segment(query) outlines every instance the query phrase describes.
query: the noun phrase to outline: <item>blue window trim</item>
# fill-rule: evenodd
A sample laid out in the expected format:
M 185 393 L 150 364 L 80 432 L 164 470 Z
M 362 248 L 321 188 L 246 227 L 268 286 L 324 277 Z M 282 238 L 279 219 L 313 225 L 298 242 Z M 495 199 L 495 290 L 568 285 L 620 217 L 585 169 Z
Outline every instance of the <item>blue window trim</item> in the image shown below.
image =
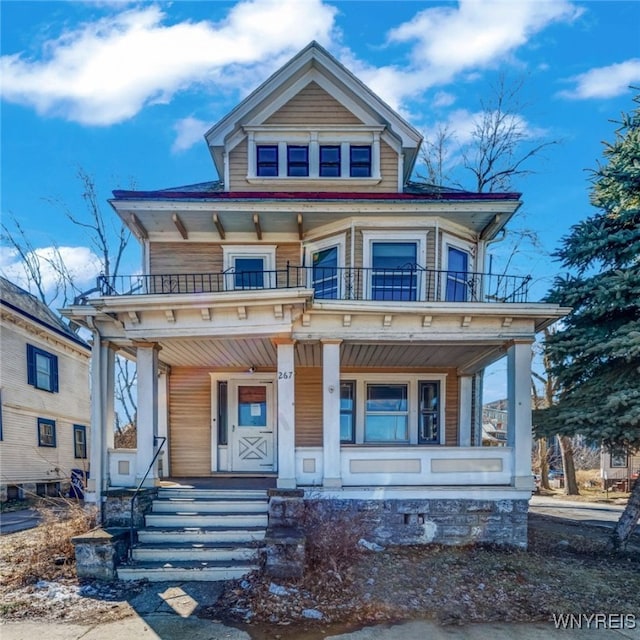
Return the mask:
M 54 448 L 57 446 L 56 439 L 56 425 L 55 420 L 48 419 L 44 418 L 38 418 L 37 420 L 38 442 L 38 446 L 43 447 L 47 447 Z M 44 424 L 52 427 L 52 442 L 50 443 L 44 442 L 42 436 L 43 434 L 41 428 Z
M 73 424 L 73 440 L 74 458 L 85 459 L 87 458 L 87 449 L 86 430 L 86 426 L 77 424 Z M 78 455 L 76 435 L 77 432 L 82 432 L 83 436 L 82 455 Z
M 28 384 L 42 390 L 54 393 L 59 392 L 58 358 L 57 356 L 27 343 L 27 378 Z M 37 356 L 41 356 L 47 359 L 49 364 L 49 385 L 39 385 L 37 369 Z

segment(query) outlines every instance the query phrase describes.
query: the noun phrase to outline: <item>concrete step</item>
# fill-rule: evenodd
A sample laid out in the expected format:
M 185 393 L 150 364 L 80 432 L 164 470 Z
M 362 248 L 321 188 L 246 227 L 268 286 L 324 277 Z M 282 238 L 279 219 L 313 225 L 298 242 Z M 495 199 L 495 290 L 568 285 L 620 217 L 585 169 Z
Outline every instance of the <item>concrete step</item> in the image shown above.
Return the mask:
M 239 560 L 232 562 L 205 562 L 187 561 L 157 562 L 140 562 L 119 566 L 117 570 L 118 578 L 122 580 L 140 580 L 145 579 L 151 582 L 168 581 L 220 581 L 237 579 L 259 568 L 257 562 Z
M 180 562 L 184 561 L 203 562 L 234 562 L 240 560 L 256 561 L 260 550 L 256 547 L 245 546 L 235 542 L 203 543 L 198 542 L 190 543 L 171 543 L 145 544 L 137 546 L 132 549 L 132 559 L 136 562 Z
M 163 497 L 153 501 L 152 513 L 159 513 L 245 513 L 266 513 L 268 509 L 268 500 L 222 498 L 214 500 L 210 499 L 182 497 Z
M 161 514 L 149 514 L 145 516 L 145 523 L 147 528 L 152 527 L 172 528 L 207 527 L 221 527 L 234 528 L 257 527 L 267 527 L 268 521 L 268 517 L 267 513 L 261 514 L 217 513 L 179 512 L 173 513 Z
M 208 499 L 216 500 L 225 498 L 255 500 L 267 500 L 267 491 L 262 489 L 250 489 L 246 490 L 242 489 L 227 490 L 217 489 L 202 489 L 180 488 L 160 488 L 158 491 L 158 498 L 185 498 Z
M 204 544 L 215 544 L 229 542 L 243 543 L 263 540 L 265 536 L 265 526 L 248 526 L 239 528 L 220 526 L 206 526 L 202 527 L 194 526 L 181 526 L 169 528 L 146 528 L 138 531 L 138 540 L 140 544 L 158 544 L 181 543 Z

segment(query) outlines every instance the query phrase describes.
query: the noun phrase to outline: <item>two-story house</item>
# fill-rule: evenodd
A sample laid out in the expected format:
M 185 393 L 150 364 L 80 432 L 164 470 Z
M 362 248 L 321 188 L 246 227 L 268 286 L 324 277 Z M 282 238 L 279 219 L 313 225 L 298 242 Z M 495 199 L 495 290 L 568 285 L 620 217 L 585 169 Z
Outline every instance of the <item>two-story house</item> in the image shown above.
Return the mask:
M 166 429 L 168 440 L 163 469 L 172 478 L 271 476 L 278 488 L 301 488 L 309 495 L 381 506 L 381 519 L 413 527 L 411 535 L 388 538 L 417 541 L 494 540 L 526 545 L 526 510 L 533 486 L 531 467 L 531 345 L 537 332 L 561 317 L 566 309 L 528 301 L 528 278 L 485 272 L 487 249 L 522 204 L 518 193 L 472 193 L 410 182 L 422 140 L 421 135 L 324 49 L 312 42 L 204 134 L 219 181 L 153 191 L 115 191 L 111 206 L 140 242 L 143 264 L 137 275 L 101 279 L 101 294 L 67 310 L 66 314 L 93 330 L 93 417 L 92 492 L 123 483 L 120 472 L 141 481 L 153 458 L 158 430 Z M 110 445 L 114 350 L 124 350 L 138 361 L 138 447 L 132 468 L 106 456 Z M 482 447 L 480 378 L 485 367 L 506 355 L 508 364 L 508 442 L 504 448 Z M 499 530 L 476 514 L 514 514 Z M 464 527 L 454 527 L 456 515 L 466 518 Z M 153 484 L 158 474 L 153 467 L 146 482 Z M 442 512 L 450 521 L 433 519 Z
M 70 330 L 49 308 L 33 295 L 4 278 L 0 278 L 0 488 L 2 500 L 67 493 L 72 475 L 81 480 L 89 470 L 88 450 L 90 433 L 89 364 L 91 348 Z M 79 486 L 74 493 L 82 493 Z

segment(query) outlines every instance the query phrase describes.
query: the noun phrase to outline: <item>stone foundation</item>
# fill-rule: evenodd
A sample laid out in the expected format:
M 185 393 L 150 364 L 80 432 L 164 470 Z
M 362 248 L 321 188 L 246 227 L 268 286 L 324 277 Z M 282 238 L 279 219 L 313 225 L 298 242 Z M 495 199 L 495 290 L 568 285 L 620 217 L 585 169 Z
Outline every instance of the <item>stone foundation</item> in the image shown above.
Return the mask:
M 528 500 L 520 500 L 421 499 L 417 500 L 370 500 L 306 499 L 306 507 L 324 511 L 339 511 L 342 517 L 348 518 L 350 514 L 363 522 L 368 533 L 368 540 L 384 546 L 397 545 L 430 544 L 463 545 L 481 543 L 527 548 L 527 526 Z
M 116 567 L 127 557 L 129 546 L 129 529 L 108 529 L 98 528 L 71 539 L 75 547 L 76 569 L 78 578 L 84 578 L 108 581 L 112 581 L 117 579 Z
M 133 489 L 110 489 L 104 493 L 105 499 L 103 504 L 102 523 L 104 527 L 129 527 L 131 523 L 131 500 L 135 492 Z M 141 489 L 135 500 L 133 516 L 133 525 L 136 529 L 144 527 L 144 516 L 151 511 L 153 499 L 157 496 L 157 488 Z

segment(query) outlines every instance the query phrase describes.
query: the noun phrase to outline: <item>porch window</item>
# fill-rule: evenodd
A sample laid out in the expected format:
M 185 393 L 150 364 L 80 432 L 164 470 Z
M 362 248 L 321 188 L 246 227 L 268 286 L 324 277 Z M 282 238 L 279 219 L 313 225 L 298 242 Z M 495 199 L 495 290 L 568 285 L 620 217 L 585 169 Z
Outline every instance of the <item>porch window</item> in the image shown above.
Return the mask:
M 365 429 L 365 442 L 388 442 L 405 443 L 409 441 L 408 424 L 408 386 L 404 384 L 368 384 L 366 388 Z
M 225 273 L 225 290 L 239 290 L 272 288 L 276 287 L 275 256 L 275 246 L 264 246 L 258 247 L 223 245 L 223 262 Z
M 257 176 L 266 177 L 278 177 L 278 145 L 258 145 L 256 148 L 256 172 Z
M 418 444 L 440 444 L 439 408 L 440 396 L 440 384 L 436 381 L 421 381 L 419 384 L 419 417 Z
M 372 161 L 371 146 L 356 146 L 352 145 L 350 148 L 350 177 L 371 177 L 372 173 Z
M 372 256 L 371 296 L 373 300 L 392 300 L 415 301 L 417 297 L 417 242 L 372 242 L 371 252 Z
M 469 263 L 469 254 L 466 252 L 457 248 L 449 246 L 447 254 L 446 296 L 445 300 L 448 302 L 466 302 L 468 299 L 468 291 L 469 285 L 468 281 Z
M 319 167 L 319 173 L 320 177 L 341 177 L 341 148 L 337 145 L 328 145 L 326 146 L 320 146 Z
M 34 386 L 35 388 L 51 392 L 58 392 L 58 360 L 57 356 L 27 343 L 27 372 L 28 384 Z
M 342 381 L 340 385 L 340 439 L 342 443 L 351 443 L 355 442 L 355 381 Z
M 260 257 L 240 257 L 234 259 L 234 289 L 255 289 L 264 287 L 264 259 Z
M 73 425 L 74 449 L 74 458 L 78 458 L 83 459 L 87 457 L 86 427 L 87 426 L 81 425 Z
M 315 297 L 319 299 L 338 299 L 338 246 L 333 246 L 313 253 L 312 282 Z
M 299 177 L 305 177 L 309 176 L 309 148 L 306 146 L 295 146 L 291 145 L 287 147 L 287 172 L 288 176 Z
M 56 424 L 54 420 L 38 418 L 37 422 L 38 432 L 38 446 L 43 447 L 56 447 Z

